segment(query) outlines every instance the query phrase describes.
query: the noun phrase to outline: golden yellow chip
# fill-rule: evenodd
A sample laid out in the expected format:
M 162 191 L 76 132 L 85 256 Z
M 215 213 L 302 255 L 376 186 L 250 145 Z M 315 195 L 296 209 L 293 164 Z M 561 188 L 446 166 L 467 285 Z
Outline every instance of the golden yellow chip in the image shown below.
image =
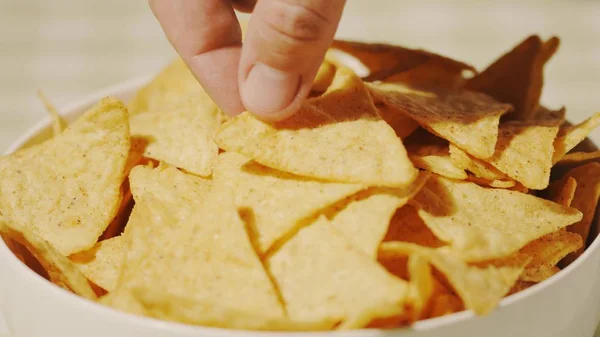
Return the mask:
M 487 186 L 495 188 L 500 188 L 509 189 L 515 187 L 516 185 L 515 181 L 508 179 L 505 180 L 503 179 L 490 180 L 470 175 L 467 179 L 464 180 L 475 183 L 481 186 Z
M 213 179 L 217 182 L 229 186 L 235 190 L 236 205 L 241 212 L 247 224 L 253 231 L 260 254 L 265 254 L 278 240 L 283 239 L 295 231 L 296 227 L 300 225 L 300 220 L 311 217 L 328 206 L 345 198 L 365 188 L 358 184 L 335 183 L 305 178 L 274 170 L 258 164 L 239 154 L 230 152 L 226 152 L 219 155 Z
M 148 315 L 155 318 L 189 324 L 232 329 L 279 331 L 300 331 L 319 330 L 330 326 L 332 322 L 297 322 L 283 316 L 271 317 L 260 312 L 247 310 L 236 306 L 222 303 L 211 298 L 191 299 L 187 297 L 172 295 L 144 288 L 137 288 L 133 290 L 134 297 L 144 306 Z
M 593 152 L 575 152 L 566 154 L 555 164 L 559 165 L 563 165 L 582 164 L 589 161 L 595 161 L 600 158 L 600 151 L 595 151 Z
M 401 320 L 407 313 L 405 308 L 407 304 L 408 286 L 406 282 L 389 274 L 370 257 L 356 250 L 343 234 L 337 232 L 325 217 L 321 216 L 315 222 L 304 228 L 271 257 L 266 262 L 285 303 L 288 316 L 293 320 L 304 321 L 344 322 L 348 320 L 354 323 L 348 327 L 367 326 L 371 319 L 396 317 Z
M 376 107 L 379 114 L 385 121 L 387 123 L 390 125 L 400 139 L 404 139 L 406 138 L 419 128 L 419 124 L 412 119 L 408 117 L 392 107 L 382 104 L 377 104 Z
M 145 139 L 148 143 L 144 153 L 146 157 L 162 161 L 190 172 L 202 176 L 208 176 L 212 173 L 212 169 L 218 153 L 218 147 L 214 141 L 214 137 L 224 118 L 222 114 L 215 105 L 183 107 L 179 110 L 146 112 L 131 117 L 131 129 L 132 135 Z
M 90 281 L 109 292 L 115 290 L 120 273 L 126 246 L 124 238 L 121 235 L 110 239 L 98 242 L 92 249 L 72 255 L 69 258 Z
M 519 183 L 530 189 L 541 190 L 547 187 L 549 183 L 552 164 L 552 158 L 554 151 L 554 140 L 559 130 L 558 126 L 538 125 L 532 124 L 525 122 L 510 122 L 500 125 L 499 134 L 495 152 L 493 156 L 484 160 Z
M 498 128 L 500 117 L 510 109 L 510 105 L 497 102 L 487 95 L 463 90 L 454 91 L 442 94 L 435 94 L 431 92 L 417 91 L 399 84 L 384 83 L 380 84 L 372 84 L 368 86 L 373 96 L 387 105 L 391 106 L 418 122 L 424 128 L 456 145 L 475 157 L 486 158 L 493 155 L 498 135 Z
M 403 206 L 419 192 L 426 182 L 430 174 L 423 171 L 411 186 L 397 189 L 373 188 L 359 193 L 348 198 L 338 206 L 344 208 L 331 217 L 331 225 L 337 230 L 342 233 L 349 239 L 356 249 L 375 259 L 377 255 L 378 248 L 388 229 L 392 217 L 397 209 Z M 337 211 L 336 206 L 327 211 Z M 329 215 L 326 210 L 326 215 Z
M 227 151 L 238 152 L 247 156 L 261 164 L 282 171 L 304 176 L 333 181 L 357 183 L 394 187 L 408 186 L 416 179 L 418 172 L 410 161 L 402 143 L 393 130 L 378 114 L 368 93 L 360 79 L 349 70 L 341 67 L 337 72 L 333 83 L 325 94 L 307 101 L 296 115 L 285 121 L 271 124 L 260 121 L 248 113 L 244 113 L 224 123 L 217 136 L 218 145 Z
M 330 48 L 339 50 L 356 58 L 369 69 L 370 73 L 364 79 L 368 81 L 379 80 L 389 77 L 391 75 L 401 73 L 415 68 L 425 64 L 442 66 L 447 69 L 451 69 L 458 72 L 465 70 L 476 72 L 473 67 L 465 63 L 453 60 L 449 58 L 422 50 L 409 49 L 404 47 L 375 43 L 374 44 L 341 40 L 335 40 Z
M 7 219 L 0 218 L 0 233 L 3 237 L 7 237 L 23 245 L 37 260 L 48 274 L 49 278 L 53 283 L 78 295 L 88 299 L 94 300 L 97 296 L 86 278 L 71 261 L 59 252 L 48 242 L 27 228 L 23 228 L 18 225 L 13 226 L 5 222 Z
M 554 143 L 554 148 L 553 163 L 557 163 L 559 161 L 570 151 L 577 145 L 583 141 L 590 133 L 600 125 L 600 111 L 591 117 L 576 125 L 572 126 L 562 126 Z
M 565 176 L 574 178 L 577 182 L 577 187 L 570 206 L 577 209 L 583 213 L 583 217 L 581 220 L 567 228 L 568 231 L 580 235 L 583 239 L 584 244 L 587 241 L 597 205 L 600 198 L 600 163 L 593 162 L 575 168 L 569 171 Z M 577 257 L 583 253 L 583 247 L 570 255 L 565 258 L 565 265 L 571 263 Z
M 234 201 L 233 192 L 228 187 L 188 176 L 181 172 L 137 167 L 131 172 L 131 186 L 136 203 L 132 220 L 127 226 L 125 234 L 128 246 L 124 259 L 123 271 L 113 297 L 123 296 L 125 300 L 114 300 L 109 303 L 123 310 L 136 310 L 136 306 L 130 304 L 133 289 L 140 287 L 157 293 L 201 300 L 206 299 L 226 307 L 237 307 L 243 311 L 260 313 L 268 317 L 279 317 L 283 315 L 283 308 L 279 302 L 275 289 L 253 247 L 243 222 L 239 216 Z M 165 273 L 177 277 L 164 277 Z
M 445 243 L 438 239 L 419 216 L 415 208 L 409 205 L 406 205 L 396 211 L 390 223 L 388 230 L 384 238 L 384 241 L 400 241 L 412 243 L 427 247 L 435 248 L 440 247 L 445 245 Z
M 408 271 L 410 279 L 409 285 L 410 287 L 410 295 L 413 299 L 413 308 L 415 317 L 413 318 L 416 320 L 422 317 L 424 317 L 427 306 L 433 294 L 435 285 L 430 264 L 428 258 L 418 253 L 412 253 L 408 259 Z
M 409 156 L 415 167 L 429 171 L 436 174 L 455 179 L 464 180 L 468 177 L 464 169 L 457 166 L 450 156 L 448 142 L 440 138 L 434 136 L 423 130 L 419 130 L 406 139 L 406 146 Z
M 153 78 L 151 82 L 138 91 L 135 97 L 128 105 L 129 110 L 132 116 L 142 112 L 162 111 L 168 113 L 175 108 L 185 105 L 189 106 L 191 102 L 200 102 L 200 104 L 214 104 L 187 66 L 180 57 L 173 61 L 158 74 Z
M 44 106 L 46 110 L 50 116 L 52 120 L 52 128 L 54 136 L 56 136 L 63 132 L 63 131 L 67 126 L 68 124 L 59 113 L 55 106 L 53 105 L 41 90 L 37 90 L 38 97 Z
M 538 239 L 533 241 L 521 249 L 520 253 L 532 258 L 531 262 L 527 265 L 524 271 L 518 279 L 522 281 L 535 282 L 540 282 L 550 277 L 560 270 L 556 266 L 558 262 L 570 253 L 574 252 L 583 247 L 583 241 L 580 235 L 563 230 L 548 234 Z
M 503 180 L 505 181 L 509 179 L 506 175 L 491 165 L 482 160 L 478 160 L 470 156 L 464 151 L 452 144 L 449 144 L 449 151 L 450 157 L 456 167 L 473 173 L 475 177 L 484 179 L 490 181 L 499 180 Z
M 515 107 L 511 117 L 516 120 L 533 120 L 536 109 L 541 95 L 543 83 L 543 70 L 545 64 L 557 50 L 559 43 L 559 39 L 554 37 L 544 43 L 539 37 L 534 35 L 527 38 L 509 52 L 498 59 L 485 70 L 466 82 L 465 88 L 488 94 L 500 101 L 510 103 Z
M 14 154 L 0 158 L 0 212 L 20 227 L 24 228 L 43 238 L 65 256 L 91 248 L 116 215 L 121 202 L 121 186 L 125 178 L 126 164 L 130 148 L 130 137 L 126 109 L 120 101 L 110 98 L 106 98 L 86 112 L 83 116 L 57 137 L 36 146 L 19 151 Z
M 441 273 L 446 277 L 449 283 L 464 302 L 466 308 L 472 310 L 477 314 L 484 315 L 493 310 L 515 283 L 530 259 L 509 259 L 492 263 L 482 266 L 470 265 L 448 251 L 443 249 L 433 249 L 405 242 L 384 242 L 380 248 L 380 253 L 385 259 L 400 255 L 408 256 L 415 253 L 422 255 Z
M 439 176 L 432 176 L 411 202 L 418 210 L 419 216 L 439 239 L 448 243 L 453 252 L 468 261 L 483 261 L 506 257 L 516 252 L 530 242 L 542 236 L 556 231 L 581 220 L 582 214 L 577 209 L 564 207 L 553 202 L 530 195 L 508 190 L 484 188 L 472 183 L 447 179 Z

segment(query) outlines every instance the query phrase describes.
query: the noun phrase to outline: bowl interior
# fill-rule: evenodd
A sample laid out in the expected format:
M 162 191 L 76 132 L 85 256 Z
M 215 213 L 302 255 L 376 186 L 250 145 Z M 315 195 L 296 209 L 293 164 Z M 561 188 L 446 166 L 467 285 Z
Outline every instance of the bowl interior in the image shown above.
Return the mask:
M 150 80 L 152 76 L 145 76 L 124 83 L 98 92 L 75 102 L 62 109 L 61 114 L 68 122 L 73 122 L 84 112 L 104 97 L 111 96 L 128 102 L 142 86 Z M 592 251 L 599 249 L 600 243 L 598 236 L 600 229 L 600 217 L 597 211 L 590 232 L 590 237 L 587 244 L 587 251 L 571 265 L 549 279 L 514 295 L 507 297 L 500 303 L 500 307 L 508 306 L 526 297 L 543 290 L 548 283 L 558 281 L 566 274 L 575 268 L 579 268 L 591 255 Z M 50 118 L 46 118 L 13 143 L 6 152 L 7 154 L 28 147 L 38 144 L 52 137 L 52 130 Z M 417 331 L 434 329 L 468 319 L 477 318 L 472 312 L 464 311 L 450 315 L 418 322 L 410 328 Z M 152 319 L 121 313 L 94 303 L 88 302 L 91 306 L 95 307 L 98 313 L 117 315 L 135 321 L 139 324 L 154 324 L 158 326 L 170 326 L 173 330 L 204 329 L 207 328 L 185 326 L 179 323 L 161 322 Z M 589 139 L 587 139 L 573 150 L 589 152 L 598 150 L 598 147 Z M 554 178 L 562 176 L 569 169 L 568 165 L 555 168 L 552 174 Z M 89 302 L 65 291 L 59 296 L 70 297 L 71 301 Z M 247 336 L 254 336 L 265 335 L 264 333 L 256 334 L 250 332 L 242 335 Z M 7 248 L 4 241 L 0 239 L 0 248 Z M 333 335 L 331 333 L 316 333 L 315 336 Z M 48 282 L 44 282 L 44 286 L 50 288 L 55 286 Z M 349 335 L 362 336 L 361 332 L 355 331 Z M 11 256 L 15 263 L 22 263 L 16 257 Z M 0 253 L 11 251 L 8 249 L 0 249 Z M 40 277 L 32 272 L 30 277 Z M 221 335 L 216 330 L 214 335 Z

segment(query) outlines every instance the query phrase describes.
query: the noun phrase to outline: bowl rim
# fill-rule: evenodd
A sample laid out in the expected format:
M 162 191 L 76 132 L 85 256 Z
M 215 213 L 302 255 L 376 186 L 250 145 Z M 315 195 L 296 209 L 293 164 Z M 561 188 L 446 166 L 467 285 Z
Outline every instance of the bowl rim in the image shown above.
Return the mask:
M 68 301 L 71 307 L 80 309 L 101 316 L 107 320 L 126 320 L 128 324 L 147 327 L 153 329 L 167 331 L 174 334 L 181 333 L 186 335 L 206 333 L 216 337 L 300 336 L 309 334 L 316 337 L 350 336 L 354 337 L 383 336 L 390 334 L 401 336 L 405 333 L 430 331 L 450 326 L 469 320 L 482 318 L 474 314 L 471 310 L 467 310 L 445 316 L 415 322 L 411 326 L 392 329 L 363 329 L 344 331 L 317 331 L 313 332 L 301 331 L 284 332 L 280 331 L 261 331 L 239 330 L 198 326 L 163 320 L 122 312 L 81 297 L 51 283 L 21 262 L 11 251 L 4 241 L 0 239 L 0 258 L 5 258 L 17 272 L 23 273 L 39 286 L 40 290 L 57 297 L 59 301 L 64 303 Z M 542 292 L 553 284 L 559 282 L 577 269 L 582 268 L 600 246 L 600 233 L 594 239 L 579 258 L 558 273 L 543 281 L 515 294 L 508 296 L 501 301 L 495 310 L 506 310 L 519 302 Z M 127 91 L 137 90 L 154 78 L 153 74 L 131 79 L 112 86 L 105 87 L 70 103 L 60 109 L 59 114 L 66 117 L 74 117 L 80 115 L 83 111 L 107 96 L 118 96 Z M 51 116 L 46 116 L 9 145 L 8 149 L 1 154 L 8 155 L 18 150 L 31 139 L 51 125 Z M 590 140 L 591 144 L 597 145 Z

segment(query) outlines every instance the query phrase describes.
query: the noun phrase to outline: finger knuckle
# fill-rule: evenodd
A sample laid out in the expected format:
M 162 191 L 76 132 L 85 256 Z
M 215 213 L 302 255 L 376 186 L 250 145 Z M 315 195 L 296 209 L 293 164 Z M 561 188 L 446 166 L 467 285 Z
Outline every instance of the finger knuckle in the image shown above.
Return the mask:
M 275 30 L 280 34 L 294 41 L 301 42 L 312 42 L 322 39 L 329 23 L 325 16 L 321 15 L 318 11 L 311 9 L 307 4 L 290 3 L 283 1 L 277 1 L 273 7 L 272 11 L 267 17 L 267 23 L 271 28 Z

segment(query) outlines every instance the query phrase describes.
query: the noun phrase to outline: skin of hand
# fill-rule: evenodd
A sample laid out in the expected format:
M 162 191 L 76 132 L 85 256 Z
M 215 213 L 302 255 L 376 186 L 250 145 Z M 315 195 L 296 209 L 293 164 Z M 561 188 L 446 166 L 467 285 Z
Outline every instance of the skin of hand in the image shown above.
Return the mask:
M 189 67 L 207 92 L 223 111 L 232 116 L 247 110 L 264 121 L 278 121 L 292 116 L 300 107 L 303 101 L 308 95 L 319 67 L 335 35 L 346 0 L 149 0 L 149 4 L 169 41 Z M 243 43 L 241 30 L 234 9 L 246 12 L 252 12 Z

